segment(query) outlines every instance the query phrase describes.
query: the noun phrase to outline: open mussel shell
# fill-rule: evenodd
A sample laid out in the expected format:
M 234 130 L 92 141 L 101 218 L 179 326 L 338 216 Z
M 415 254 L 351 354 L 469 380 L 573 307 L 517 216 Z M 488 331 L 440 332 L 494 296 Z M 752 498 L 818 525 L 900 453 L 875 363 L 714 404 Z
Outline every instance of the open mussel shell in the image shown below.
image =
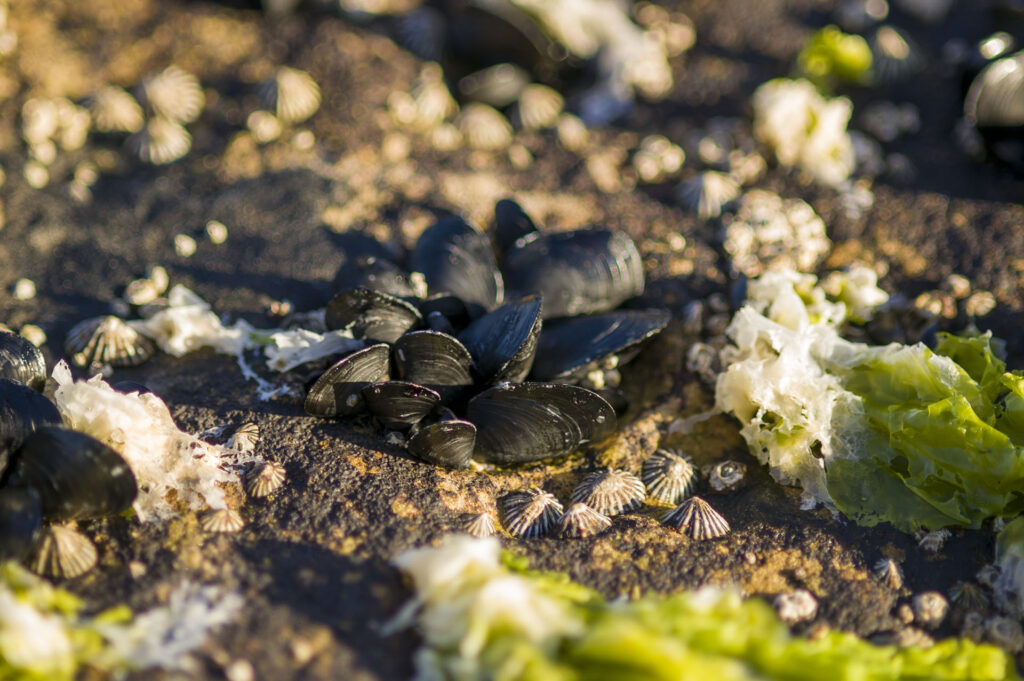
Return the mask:
M 44 518 L 51 520 L 67 520 L 99 517 L 117 514 L 127 509 L 135 499 L 137 488 L 135 476 L 125 460 L 115 451 L 103 443 L 85 434 L 56 426 L 43 426 L 28 436 L 15 455 L 11 483 L 32 488 L 39 494 Z
M 28 554 L 34 543 L 35 538 L 42 525 L 42 511 L 39 496 L 33 489 L 24 487 L 5 487 L 0 490 L 0 563 L 9 560 L 21 560 Z
M 366 288 L 358 288 L 345 291 L 337 295 L 328 303 L 325 314 L 325 323 L 329 330 L 351 328 L 354 337 L 377 343 L 393 343 L 405 332 L 422 324 L 422 317 L 415 306 L 392 295 Z
M 598 440 L 613 432 L 616 426 L 615 412 L 605 400 L 592 391 L 580 387 L 561 384 L 534 383 L 501 384 L 479 394 L 469 402 L 467 417 L 478 429 L 475 454 L 485 461 L 500 464 L 513 464 L 533 462 L 569 454 L 589 442 Z
M 508 303 L 476 320 L 459 335 L 459 339 L 470 353 L 479 376 L 484 383 L 495 383 L 505 381 L 521 381 L 528 375 L 533 364 L 542 323 L 542 299 L 538 296 L 530 296 L 520 301 Z
M 964 116 L 969 123 L 975 126 L 985 141 L 988 148 L 996 157 L 1020 170 L 1024 170 L 1024 50 L 994 61 L 984 68 L 972 82 L 965 99 Z
M 345 356 L 328 369 L 311 387 L 304 403 L 304 409 L 310 415 L 327 418 L 352 415 L 360 411 L 365 405 L 361 392 L 367 386 L 387 379 L 390 368 L 390 347 L 383 343 L 368 347 Z
M 423 419 L 440 401 L 440 395 L 430 388 L 404 381 L 387 381 L 372 384 L 362 389 L 362 396 L 368 409 L 381 423 L 386 428 L 392 430 L 405 431 Z
M 59 425 L 63 422 L 55 405 L 41 394 L 22 383 L 11 380 L 0 378 L 0 478 L 6 469 L 11 455 L 33 431 L 46 424 Z
M 392 360 L 398 377 L 405 381 L 428 387 L 438 392 L 443 404 L 448 404 L 465 394 L 474 385 L 471 354 L 459 340 L 445 333 L 426 330 L 407 333 L 396 341 L 393 347 Z
M 628 299 L 643 293 L 644 279 L 641 259 L 634 243 L 626 234 L 603 229 L 585 229 L 568 232 L 544 234 L 534 238 L 524 238 L 505 254 L 504 269 L 507 288 L 521 294 L 539 293 L 543 295 L 545 318 L 571 316 L 609 311 Z
M 500 199 L 495 206 L 495 238 L 500 252 L 504 253 L 512 248 L 518 240 L 538 232 L 536 225 L 530 217 L 518 203 L 510 199 Z
M 460 469 L 467 468 L 474 451 L 478 428 L 473 423 L 463 420 L 453 419 L 438 422 L 420 428 L 408 441 L 406 445 L 409 452 L 421 460 L 448 468 Z
M 625 363 L 635 355 L 643 342 L 662 331 L 670 320 L 670 312 L 663 310 L 623 310 L 608 313 L 550 321 L 545 323 L 538 340 L 537 351 L 532 370 L 532 378 L 541 381 L 574 381 L 582 378 L 590 366 L 614 355 L 618 358 L 618 365 Z
M 332 283 L 332 290 L 335 294 L 360 287 L 389 294 L 398 297 L 411 297 L 417 294 L 407 274 L 401 267 L 390 260 L 374 256 L 360 256 L 347 259 L 338 270 Z
M 37 391 L 42 391 L 46 380 L 46 365 L 41 350 L 28 340 L 17 334 L 5 331 L 0 331 L 0 378 L 8 379 L 22 383 Z
M 504 288 L 502 276 L 497 266 L 489 239 L 460 218 L 453 216 L 443 219 L 426 229 L 419 238 L 411 254 L 410 265 L 412 270 L 423 274 L 431 293 L 446 292 L 454 295 L 463 300 L 474 316 L 494 308 L 504 301 Z

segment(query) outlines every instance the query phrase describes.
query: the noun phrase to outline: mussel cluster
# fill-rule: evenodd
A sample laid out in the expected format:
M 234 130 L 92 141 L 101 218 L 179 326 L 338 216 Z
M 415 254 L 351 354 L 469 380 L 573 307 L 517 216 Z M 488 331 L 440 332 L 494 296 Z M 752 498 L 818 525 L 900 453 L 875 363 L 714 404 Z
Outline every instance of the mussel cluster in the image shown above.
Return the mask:
M 315 381 L 304 402 L 307 413 L 321 417 L 350 417 L 367 410 L 384 429 L 401 434 L 411 455 L 452 469 L 467 467 L 471 458 L 502 465 L 539 461 L 568 454 L 613 432 L 625 401 L 618 389 L 618 367 L 635 356 L 643 344 L 667 326 L 671 314 L 661 309 L 614 309 L 644 291 L 644 275 L 635 243 L 624 233 L 598 228 L 542 234 L 519 204 L 505 198 L 495 206 L 495 247 L 489 237 L 458 217 L 443 217 L 422 233 L 409 257 L 410 274 L 381 254 L 347 257 L 334 280 L 336 294 L 326 308 L 325 321 L 329 329 L 348 329 L 368 346 L 341 358 Z M 430 295 L 418 295 L 416 279 L 421 274 Z
M 12 333 L 0 332 L 0 560 L 22 560 L 34 551 L 36 567 L 57 576 L 73 576 L 88 569 L 95 560 L 95 550 L 86 538 L 62 526 L 44 527 L 44 523 L 89 519 L 118 514 L 130 507 L 137 494 L 137 485 L 133 472 L 121 456 L 105 444 L 87 435 L 64 427 L 57 407 L 41 393 L 46 383 L 46 364 L 41 352 L 28 341 Z

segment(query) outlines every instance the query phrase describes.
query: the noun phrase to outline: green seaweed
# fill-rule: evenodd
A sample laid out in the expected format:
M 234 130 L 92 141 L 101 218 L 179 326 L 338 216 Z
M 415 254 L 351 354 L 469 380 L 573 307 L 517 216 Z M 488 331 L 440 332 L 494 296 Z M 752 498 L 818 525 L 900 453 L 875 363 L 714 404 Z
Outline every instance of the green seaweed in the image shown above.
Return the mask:
M 865 85 L 870 79 L 873 60 L 871 50 L 864 38 L 857 35 L 843 33 L 837 26 L 829 25 L 812 34 L 797 57 L 797 67 L 801 74 L 813 82 L 820 88 L 825 87 L 830 88 L 838 81 Z

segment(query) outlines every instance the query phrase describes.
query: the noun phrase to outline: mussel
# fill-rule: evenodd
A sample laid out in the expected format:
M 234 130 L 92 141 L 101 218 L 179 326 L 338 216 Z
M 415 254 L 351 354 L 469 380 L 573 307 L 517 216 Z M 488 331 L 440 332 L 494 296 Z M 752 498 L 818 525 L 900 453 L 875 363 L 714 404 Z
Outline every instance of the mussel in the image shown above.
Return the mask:
M 46 424 L 59 425 L 63 422 L 55 405 L 38 392 L 19 382 L 0 378 L 0 479 L 2 477 L 12 454 L 33 431 Z
M 986 66 L 971 83 L 964 102 L 964 118 L 982 134 L 990 153 L 1019 172 L 1024 171 L 1024 50 L 994 61 Z
M 474 383 L 472 372 L 472 355 L 459 340 L 445 333 L 424 330 L 407 333 L 397 340 L 393 347 L 392 362 L 397 375 L 400 379 L 428 387 L 438 392 L 443 404 L 449 404 L 463 396 Z
M 387 344 L 377 344 L 345 356 L 328 369 L 314 384 L 308 393 L 304 405 L 305 411 L 310 415 L 322 417 L 332 417 L 345 416 L 357 413 L 365 406 L 361 392 L 366 386 L 388 379 L 390 363 L 389 361 L 390 349 Z
M 437 422 L 421 428 L 407 441 L 407 450 L 419 459 L 448 468 L 458 469 L 467 468 L 474 451 L 477 432 L 476 426 L 467 420 L 451 419 Z
M 544 318 L 551 318 L 609 311 L 628 299 L 641 294 L 644 289 L 644 278 L 640 256 L 633 241 L 624 233 L 595 228 L 523 237 L 505 255 L 503 271 L 508 288 L 520 294 L 540 293 L 544 297 Z
M 42 391 L 46 380 L 46 367 L 45 360 L 40 349 L 26 339 L 12 332 L 0 331 L 0 378 L 8 379 L 22 383 L 37 391 Z
M 489 239 L 459 217 L 452 216 L 440 220 L 425 230 L 418 240 L 411 254 L 410 265 L 413 270 L 423 273 L 431 293 L 446 292 L 459 297 L 475 316 L 499 306 L 504 300 L 504 287 L 502 275 L 497 266 Z
M 594 392 L 577 386 L 541 383 L 518 383 L 495 386 L 474 397 L 468 404 L 467 419 L 478 427 L 475 454 L 486 461 L 501 464 L 527 463 L 562 456 L 577 450 L 585 444 L 601 439 L 614 431 L 616 424 L 615 412 L 605 400 Z
M 34 542 L 35 537 L 42 525 L 42 512 L 39 496 L 33 489 L 24 487 L 0 487 L 0 563 L 9 560 L 21 560 L 28 554 Z
M 10 481 L 11 485 L 29 487 L 39 494 L 44 519 L 65 520 L 91 518 L 117 514 L 127 509 L 134 500 L 137 492 L 137 485 L 134 473 L 122 457 L 107 445 L 85 434 L 58 426 L 44 425 L 29 435 L 15 454 Z
M 389 430 L 405 431 L 423 419 L 441 400 L 440 394 L 429 388 L 405 381 L 387 381 L 372 384 L 362 389 L 361 393 L 368 410 Z
M 398 297 L 410 297 L 416 295 L 416 290 L 407 273 L 392 261 L 374 256 L 360 256 L 347 259 L 338 270 L 332 283 L 332 290 L 335 294 L 355 288 L 365 288 Z
M 495 206 L 495 217 L 494 228 L 495 238 L 499 251 L 503 253 L 511 249 L 517 241 L 538 232 L 536 225 L 532 219 L 516 201 L 509 199 L 500 199 Z
M 459 339 L 470 352 L 479 376 L 487 384 L 508 381 L 521 381 L 528 375 L 533 363 L 542 322 L 542 299 L 538 296 L 530 296 L 520 301 L 508 303 L 475 321 L 460 334 Z
M 377 343 L 393 343 L 405 332 L 420 325 L 423 321 L 420 313 L 414 305 L 387 293 L 366 288 L 357 288 L 344 291 L 336 296 L 328 303 L 325 314 L 326 327 L 331 330 L 351 328 L 354 337 Z

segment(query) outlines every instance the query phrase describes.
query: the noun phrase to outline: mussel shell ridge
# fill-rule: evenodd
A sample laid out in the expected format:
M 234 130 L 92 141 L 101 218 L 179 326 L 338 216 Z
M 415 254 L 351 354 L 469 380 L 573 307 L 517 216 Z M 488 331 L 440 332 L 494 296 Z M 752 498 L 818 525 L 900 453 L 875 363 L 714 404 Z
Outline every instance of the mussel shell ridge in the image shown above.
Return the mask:
M 16 453 L 12 476 L 12 483 L 32 488 L 39 494 L 44 518 L 51 520 L 66 520 L 99 517 L 117 514 L 127 509 L 135 499 L 138 488 L 134 474 L 123 458 L 115 451 L 103 443 L 85 434 L 56 426 L 43 426 L 30 435 Z
M 568 232 L 545 234 L 532 239 L 524 238 L 505 255 L 504 270 L 507 288 L 520 294 L 541 293 L 544 299 L 544 317 L 550 318 L 610 311 L 627 299 L 641 294 L 644 289 L 644 278 L 641 259 L 634 243 L 626 234 L 603 229 L 585 229 Z
M 476 426 L 467 421 L 453 419 L 432 424 L 422 428 L 407 441 L 407 450 L 418 458 L 432 464 L 459 469 L 467 468 L 474 451 L 477 432 Z
M 431 294 L 442 292 L 451 293 L 465 302 L 473 314 L 479 314 L 500 305 L 504 298 L 504 287 L 501 273 L 497 266 L 489 239 L 460 218 L 454 216 L 442 219 L 424 231 L 417 242 L 410 259 L 410 268 L 424 275 Z
M 45 360 L 40 349 L 26 339 L 17 334 L 5 331 L 0 331 L 0 377 L 22 383 L 37 391 L 42 391 L 46 380 L 46 369 Z
M 21 560 L 29 553 L 37 533 L 42 525 L 42 512 L 38 494 L 32 489 L 21 487 L 7 487 L 0 490 L 0 563 L 9 560 Z
M 368 410 L 378 418 L 385 428 L 403 431 L 422 420 L 440 401 L 440 394 L 429 388 L 403 381 L 388 381 L 369 385 L 361 391 Z
M 304 404 L 305 411 L 310 415 L 328 418 L 355 414 L 365 406 L 361 393 L 362 389 L 371 384 L 387 379 L 389 372 L 389 363 L 390 348 L 385 344 L 377 344 L 345 356 L 326 371 L 314 384 L 310 389 Z
M 478 429 L 475 454 L 486 461 L 501 464 L 527 463 L 562 456 L 577 450 L 583 445 L 607 436 L 617 427 L 614 409 L 601 397 L 592 391 L 576 386 L 542 383 L 501 384 L 476 396 L 469 402 L 467 417 Z
M 56 406 L 41 394 L 19 382 L 0 378 L 0 477 L 2 477 L 11 455 L 34 430 L 46 424 L 60 425 L 62 420 Z
M 480 378 L 486 383 L 494 383 L 504 381 L 521 381 L 527 376 L 533 364 L 542 323 L 542 302 L 540 296 L 530 296 L 518 302 L 510 302 L 476 320 L 460 334 L 459 339 L 470 352 Z
M 404 333 L 422 323 L 422 318 L 416 307 L 399 298 L 386 293 L 365 288 L 357 288 L 340 293 L 328 303 L 325 314 L 326 327 L 331 330 L 344 329 L 351 326 L 354 338 L 363 338 L 376 343 L 393 343 Z

